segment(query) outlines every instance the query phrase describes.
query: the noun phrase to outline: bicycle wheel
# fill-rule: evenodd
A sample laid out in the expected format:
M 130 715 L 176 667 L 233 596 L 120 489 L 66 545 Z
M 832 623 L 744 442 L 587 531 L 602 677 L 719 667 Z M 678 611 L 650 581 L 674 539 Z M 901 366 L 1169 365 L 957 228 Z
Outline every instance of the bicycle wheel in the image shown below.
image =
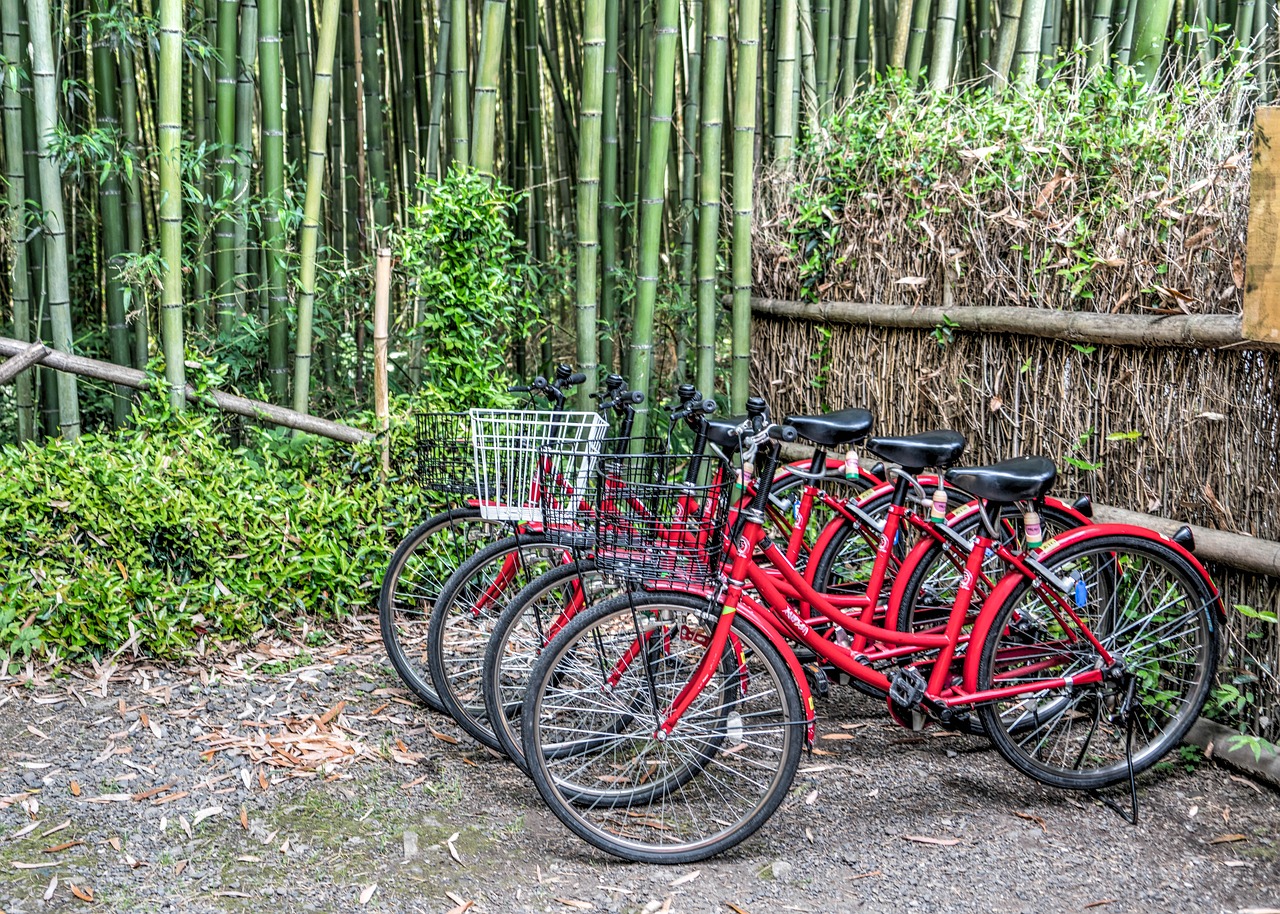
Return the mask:
M 471 736 L 491 749 L 501 748 L 486 718 L 482 688 L 483 659 L 493 627 L 502 608 L 533 579 L 572 560 L 571 555 L 561 546 L 550 544 L 544 534 L 520 534 L 500 540 L 475 554 L 449 577 L 431 611 L 426 648 L 431 679 L 444 710 Z
M 621 589 L 596 570 L 594 561 L 583 561 L 552 570 L 534 580 L 517 594 L 503 610 L 495 624 L 486 649 L 482 674 L 486 724 L 491 727 L 501 750 L 523 770 L 527 770 L 521 743 L 520 716 L 530 673 L 553 628 L 557 630 L 585 608 L 619 593 Z
M 1102 535 L 1050 552 L 1041 561 L 1059 577 L 1075 581 L 1075 612 L 1117 662 L 1100 684 L 1050 686 L 985 704 L 978 709 L 988 736 L 1000 753 L 1022 772 L 1053 787 L 1095 790 L 1127 779 L 1130 759 L 1135 774 L 1149 767 L 1178 744 L 1203 708 L 1216 671 L 1218 635 L 1212 608 L 1213 596 L 1202 578 L 1175 550 L 1157 542 L 1119 534 Z M 1028 685 L 1081 674 L 1100 667 L 1101 655 L 1026 581 L 1002 603 L 982 647 L 977 685 L 979 689 Z
M 522 724 L 523 747 L 532 779 L 549 807 L 570 830 L 597 848 L 624 859 L 650 863 L 685 863 L 705 859 L 734 846 L 756 831 L 784 800 L 798 765 L 805 724 L 799 690 L 787 664 L 763 633 L 735 616 L 731 637 L 710 679 L 666 739 L 655 737 L 661 720 L 704 656 L 719 615 L 704 597 L 669 592 L 625 595 L 606 600 L 580 613 L 544 651 L 531 674 Z
M 444 581 L 470 556 L 500 535 L 505 525 L 481 518 L 479 508 L 462 507 L 449 510 L 436 515 L 414 528 L 398 545 L 382 581 L 378 603 L 381 635 L 391 663 L 404 683 L 431 708 L 438 711 L 444 710 L 429 676 L 427 649 L 430 612 L 442 589 Z
M 770 494 L 768 516 L 770 528 L 784 551 L 792 533 L 796 510 L 802 494 L 802 489 L 810 481 L 797 475 L 785 475 L 774 483 Z M 812 551 L 820 534 L 837 515 L 823 503 L 815 500 L 804 535 L 803 546 L 796 560 L 796 569 L 803 572 L 808 562 L 815 560 Z M 871 488 L 871 483 L 861 475 L 851 479 L 841 475 L 828 475 L 816 483 L 818 488 L 840 501 L 855 501 Z

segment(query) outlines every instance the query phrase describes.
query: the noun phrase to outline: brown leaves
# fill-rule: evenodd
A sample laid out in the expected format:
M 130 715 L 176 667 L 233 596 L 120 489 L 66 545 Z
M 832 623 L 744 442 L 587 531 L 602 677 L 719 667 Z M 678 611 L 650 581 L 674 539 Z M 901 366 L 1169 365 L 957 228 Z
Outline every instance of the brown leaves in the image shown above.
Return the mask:
M 93 902 L 94 898 L 93 890 L 89 887 L 80 887 L 73 883 L 69 885 L 71 893 L 77 898 L 86 902 Z
M 1213 845 L 1231 843 L 1248 840 L 1247 835 L 1235 833 L 1236 834 L 1229 834 L 1216 837 L 1207 842 L 1209 845 Z
M 911 842 L 929 845 L 948 847 L 959 845 L 961 843 L 960 839 L 950 838 L 940 838 L 928 836 L 914 835 L 903 835 L 904 839 Z

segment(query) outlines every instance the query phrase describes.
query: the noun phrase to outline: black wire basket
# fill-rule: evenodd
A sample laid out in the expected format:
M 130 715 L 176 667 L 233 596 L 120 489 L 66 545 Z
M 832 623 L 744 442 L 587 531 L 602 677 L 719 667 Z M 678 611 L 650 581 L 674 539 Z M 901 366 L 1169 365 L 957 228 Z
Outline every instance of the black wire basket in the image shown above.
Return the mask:
M 718 578 L 724 547 L 725 529 L 735 481 L 731 466 L 714 457 L 704 457 L 695 481 L 672 481 L 654 478 L 654 468 L 647 455 L 620 455 L 610 460 L 602 460 L 596 469 L 594 525 L 595 529 L 594 554 L 599 570 L 626 583 L 647 586 L 704 586 Z
M 468 413 L 425 412 L 416 414 L 417 429 L 411 456 L 413 460 L 417 482 L 424 489 L 441 493 L 473 497 L 477 495 L 477 487 L 469 418 Z
M 555 445 L 546 446 L 541 451 L 539 469 L 539 494 L 544 532 L 549 541 L 576 551 L 590 552 L 594 546 L 596 533 L 594 518 L 597 486 L 601 477 L 597 470 L 611 468 L 619 459 L 618 454 L 625 453 L 632 474 L 642 476 L 651 483 L 666 482 L 670 461 L 666 439 L 658 436 L 640 436 L 629 438 L 604 438 L 598 451 L 585 455 L 581 449 L 569 449 Z

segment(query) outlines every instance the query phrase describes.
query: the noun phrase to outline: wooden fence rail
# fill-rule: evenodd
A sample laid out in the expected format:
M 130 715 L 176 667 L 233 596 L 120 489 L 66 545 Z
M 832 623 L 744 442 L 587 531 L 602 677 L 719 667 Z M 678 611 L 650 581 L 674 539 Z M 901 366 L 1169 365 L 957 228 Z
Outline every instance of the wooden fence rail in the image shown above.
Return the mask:
M 7 383 L 24 370 L 36 364 L 134 389 L 144 389 L 148 376 L 142 371 L 50 349 L 38 343 L 32 344 L 0 337 L 0 355 L 10 358 L 0 366 L 0 383 Z M 375 436 L 369 432 L 271 404 L 216 391 L 203 396 L 188 385 L 186 392 L 187 399 L 193 402 L 208 402 L 222 411 L 305 432 L 349 444 L 357 444 L 372 440 Z

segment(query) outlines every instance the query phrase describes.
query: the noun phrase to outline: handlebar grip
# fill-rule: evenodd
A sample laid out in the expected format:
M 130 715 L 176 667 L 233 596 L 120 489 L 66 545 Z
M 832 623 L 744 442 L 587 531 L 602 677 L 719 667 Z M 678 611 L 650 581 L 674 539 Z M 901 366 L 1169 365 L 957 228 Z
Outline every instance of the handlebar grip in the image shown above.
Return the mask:
M 569 375 L 565 380 L 565 384 L 568 386 L 575 386 L 580 385 L 586 382 L 586 374 L 579 372 Z
M 645 395 L 643 391 L 634 390 L 636 391 L 631 391 L 626 395 L 632 404 L 637 405 L 642 404 L 645 400 Z
M 697 405 L 698 411 L 705 415 L 711 415 L 716 411 L 717 407 L 716 400 L 707 398 Z
M 527 385 L 518 385 L 506 388 L 508 393 L 527 393 L 532 392 L 532 388 Z
M 786 425 L 774 424 L 769 429 L 769 437 L 778 440 L 789 443 L 797 441 L 798 433 L 793 427 Z
M 532 390 L 542 390 L 548 387 L 548 382 L 546 378 L 542 376 L 537 376 L 530 386 Z

